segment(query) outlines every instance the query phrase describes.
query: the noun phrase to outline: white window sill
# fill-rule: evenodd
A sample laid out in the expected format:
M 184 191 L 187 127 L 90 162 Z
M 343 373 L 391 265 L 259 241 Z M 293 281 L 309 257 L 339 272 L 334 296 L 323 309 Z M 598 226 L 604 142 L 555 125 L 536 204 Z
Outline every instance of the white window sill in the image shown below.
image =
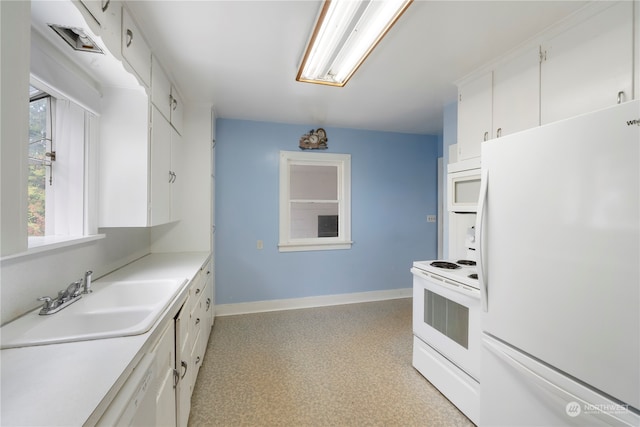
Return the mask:
M 105 238 L 105 234 L 95 234 L 97 235 L 83 236 L 55 236 L 29 237 L 28 242 L 29 247 L 26 251 L 6 256 L 0 259 L 2 261 L 23 257 L 72 246 L 81 244 Z
M 280 252 L 313 251 L 324 250 L 339 250 L 350 249 L 352 245 L 353 241 L 341 242 L 334 242 L 320 243 L 315 242 L 311 243 L 280 243 L 278 246 Z

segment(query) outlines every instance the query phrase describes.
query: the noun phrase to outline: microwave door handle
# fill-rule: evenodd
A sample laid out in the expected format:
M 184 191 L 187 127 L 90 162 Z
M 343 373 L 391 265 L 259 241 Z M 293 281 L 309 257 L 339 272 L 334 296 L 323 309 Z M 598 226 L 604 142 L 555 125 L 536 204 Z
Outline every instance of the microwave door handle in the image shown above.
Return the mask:
M 486 277 L 486 271 L 483 254 L 484 250 L 484 236 L 483 236 L 486 205 L 488 190 L 488 170 L 483 168 L 481 176 L 481 182 L 478 206 L 478 211 L 475 228 L 476 232 L 476 241 L 477 251 L 476 249 L 478 264 L 477 262 L 478 277 L 481 294 L 481 302 L 482 310 L 486 312 L 488 311 L 488 285 Z

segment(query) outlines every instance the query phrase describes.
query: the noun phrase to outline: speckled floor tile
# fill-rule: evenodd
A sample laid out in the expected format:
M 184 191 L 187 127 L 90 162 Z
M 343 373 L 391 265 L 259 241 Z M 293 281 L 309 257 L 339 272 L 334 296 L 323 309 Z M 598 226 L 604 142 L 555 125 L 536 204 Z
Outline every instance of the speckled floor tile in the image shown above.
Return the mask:
M 194 389 L 189 426 L 474 426 L 467 418 L 411 366 L 412 351 L 411 298 L 386 301 L 296 310 L 222 317 L 216 318 L 205 358 Z

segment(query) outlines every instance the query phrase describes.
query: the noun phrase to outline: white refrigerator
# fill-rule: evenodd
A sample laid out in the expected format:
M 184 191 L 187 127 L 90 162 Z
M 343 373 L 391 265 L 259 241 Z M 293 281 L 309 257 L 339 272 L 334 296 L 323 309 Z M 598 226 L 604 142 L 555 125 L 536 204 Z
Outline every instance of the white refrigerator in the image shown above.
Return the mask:
M 482 317 L 483 341 L 480 425 L 488 426 L 640 425 L 640 101 L 634 101 L 486 142 L 482 146 L 482 181 L 476 230 L 478 251 L 478 271 L 484 311 Z

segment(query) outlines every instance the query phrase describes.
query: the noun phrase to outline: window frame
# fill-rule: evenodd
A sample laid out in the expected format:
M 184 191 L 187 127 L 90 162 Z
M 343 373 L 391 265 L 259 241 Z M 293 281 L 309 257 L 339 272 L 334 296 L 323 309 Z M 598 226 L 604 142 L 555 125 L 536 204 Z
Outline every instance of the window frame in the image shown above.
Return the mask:
M 27 236 L 27 253 L 34 253 L 46 250 L 59 248 L 94 240 L 105 237 L 97 231 L 97 144 L 99 121 L 99 116 L 92 110 L 70 98 L 43 81 L 31 74 L 30 85 L 46 94 L 50 97 L 53 108 L 58 108 L 54 105 L 59 101 L 70 102 L 83 111 L 83 152 L 81 164 L 77 163 L 75 167 L 82 169 L 82 176 L 81 181 L 77 182 L 76 196 L 82 199 L 81 206 L 78 206 L 74 214 L 79 222 L 72 227 L 73 231 L 60 233 L 54 229 L 53 234 L 48 233 L 43 236 Z M 51 212 L 46 208 L 47 221 L 55 218 L 55 212 Z M 57 119 L 54 113 L 52 127 L 55 128 Z M 51 136 L 52 140 L 56 138 L 54 129 Z M 60 189 L 57 195 L 51 199 L 60 198 Z M 62 199 L 63 203 L 67 196 L 63 194 Z
M 350 249 L 352 245 L 351 234 L 351 154 L 284 151 L 280 151 L 279 190 L 279 242 L 278 247 L 280 252 L 312 251 L 323 250 L 337 250 Z M 291 165 L 333 166 L 337 167 L 337 180 L 338 186 L 337 190 L 338 214 L 338 237 L 291 238 L 290 192 Z

